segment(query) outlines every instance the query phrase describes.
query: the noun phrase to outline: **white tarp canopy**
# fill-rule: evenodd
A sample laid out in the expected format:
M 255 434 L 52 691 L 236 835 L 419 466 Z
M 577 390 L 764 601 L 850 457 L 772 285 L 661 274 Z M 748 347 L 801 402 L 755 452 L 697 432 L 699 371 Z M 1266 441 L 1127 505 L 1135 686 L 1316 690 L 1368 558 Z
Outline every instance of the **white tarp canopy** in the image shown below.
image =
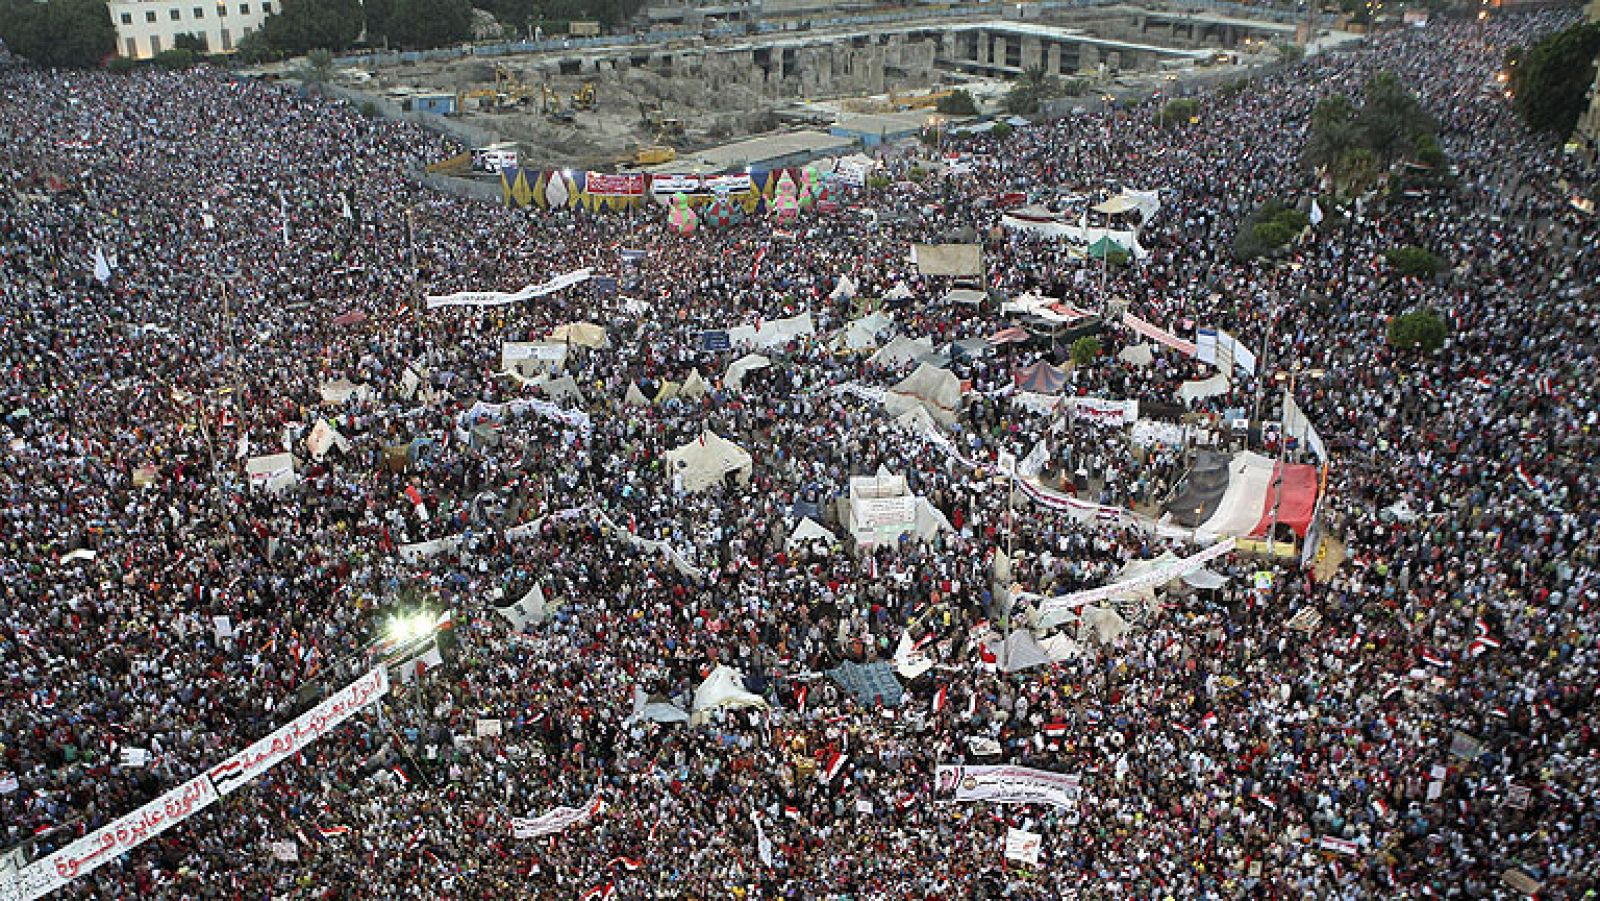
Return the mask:
M 858 294 L 858 284 L 847 274 L 842 274 L 830 295 L 831 299 L 852 299 Z
M 726 371 L 723 380 L 725 385 L 732 390 L 740 390 L 742 386 L 742 380 L 747 373 L 770 366 L 770 361 L 767 357 L 757 354 L 748 354 L 732 362 Z
M 558 369 L 564 364 L 569 352 L 569 345 L 564 342 L 502 342 L 501 347 L 502 352 L 501 365 L 502 370 L 508 372 L 516 372 L 526 375 L 534 372 Z
M 1242 451 L 1235 454 L 1228 464 L 1229 478 L 1222 497 L 1211 517 L 1197 527 L 1196 532 L 1207 535 L 1247 536 L 1251 534 L 1262 518 L 1267 499 L 1271 495 L 1276 463 L 1273 459 L 1251 451 Z
M 275 494 L 288 489 L 299 481 L 295 471 L 295 459 L 289 452 L 275 454 L 252 457 L 246 461 L 246 472 L 252 487 L 259 487 Z
M 946 303 L 975 305 L 980 304 L 987 298 L 987 294 L 982 291 L 965 288 L 956 288 L 947 292 L 943 298 Z
M 913 291 L 907 286 L 905 282 L 901 281 L 896 283 L 894 287 L 883 295 L 883 300 L 896 300 L 909 299 L 913 297 Z
M 1055 219 L 1033 219 L 1007 215 L 1002 217 L 1002 224 L 1005 228 L 1048 238 L 1064 239 L 1085 248 L 1105 238 L 1125 249 L 1136 259 L 1143 259 L 1148 256 L 1148 251 L 1139 244 L 1136 232 L 1129 230 L 1120 230 L 1074 225 Z
M 730 441 L 708 430 L 695 439 L 666 453 L 670 472 L 682 475 L 684 488 L 689 491 L 700 491 L 719 483 L 728 473 L 736 473 L 738 482 L 742 485 L 748 483 L 753 467 L 751 455 Z
M 954 423 L 962 402 L 962 392 L 959 378 L 948 370 L 922 363 L 908 376 L 890 389 L 885 398 L 885 408 L 891 416 L 896 416 L 916 406 L 922 406 L 936 422 L 948 427 Z
M 563 376 L 559 378 L 538 382 L 538 388 L 553 401 L 571 400 L 578 404 L 582 404 L 584 400 L 583 396 L 575 380 L 570 376 Z
M 916 504 L 916 511 L 915 530 L 918 537 L 925 540 L 930 539 L 940 532 L 951 532 L 955 530 L 944 513 L 924 498 L 918 496 Z
M 626 393 L 624 399 L 625 404 L 633 406 L 648 406 L 651 402 L 638 387 L 636 383 L 630 382 Z
M 1091 636 L 1103 644 L 1113 642 L 1129 630 L 1130 626 L 1114 609 L 1094 606 L 1086 606 L 1080 610 L 1081 622 L 1079 640 Z
M 1186 381 L 1180 384 L 1176 392 L 1178 398 L 1186 404 L 1191 403 L 1195 400 L 1226 394 L 1229 390 L 1230 384 L 1227 376 L 1221 373 L 1217 373 L 1205 379 Z
M 696 400 L 704 396 L 708 391 L 708 385 L 695 368 L 681 385 L 678 391 L 678 396 L 687 399 Z
M 992 635 L 984 641 L 986 646 L 996 657 L 1001 670 L 1008 673 L 1015 672 L 1037 666 L 1048 665 L 1052 660 L 1030 631 L 1023 629 L 1012 630 L 1002 642 L 1000 635 Z
M 869 358 L 869 362 L 878 365 L 893 368 L 918 360 L 933 353 L 934 349 L 932 342 L 926 338 L 911 339 L 905 336 L 899 336 L 880 349 Z
M 334 405 L 341 404 L 353 396 L 359 401 L 366 401 L 372 397 L 373 391 L 369 386 L 356 384 L 342 377 L 335 380 L 323 382 L 319 387 L 319 393 L 323 403 Z
M 880 311 L 851 321 L 841 331 L 835 339 L 832 346 L 836 350 L 862 350 L 879 347 L 879 335 L 893 327 L 893 317 Z
M 635 686 L 633 694 L 633 710 L 630 720 L 639 721 L 641 720 L 667 724 L 674 723 L 686 723 L 690 721 L 690 714 L 664 696 L 658 695 L 647 695 L 643 689 Z
M 727 329 L 730 343 L 734 347 L 747 346 L 764 348 L 784 345 L 796 338 L 815 334 L 815 326 L 810 314 L 806 312 L 792 317 L 761 322 L 759 328 L 752 326 L 737 326 Z
M 1142 343 L 1125 347 L 1117 355 L 1118 359 L 1130 365 L 1141 367 L 1147 367 L 1153 364 L 1153 355 L 1150 345 Z
M 768 702 L 745 689 L 742 675 L 739 671 L 724 665 L 718 665 L 694 692 L 692 724 L 697 725 L 704 723 L 709 718 L 709 711 L 724 706 L 769 709 Z
M 573 322 L 557 327 L 549 335 L 546 341 L 581 346 L 597 349 L 609 348 L 609 342 L 606 331 L 602 326 L 587 322 Z
M 1193 588 L 1203 590 L 1214 590 L 1220 588 L 1229 581 L 1227 576 L 1203 569 L 1187 573 L 1181 577 L 1183 582 Z
M 791 533 L 786 542 L 786 549 L 791 550 L 799 546 L 820 542 L 827 546 L 831 546 L 837 540 L 833 533 L 809 517 L 803 517 L 799 523 Z
M 913 244 L 911 250 L 912 258 L 920 273 L 925 276 L 978 276 L 982 274 L 981 250 L 978 244 Z

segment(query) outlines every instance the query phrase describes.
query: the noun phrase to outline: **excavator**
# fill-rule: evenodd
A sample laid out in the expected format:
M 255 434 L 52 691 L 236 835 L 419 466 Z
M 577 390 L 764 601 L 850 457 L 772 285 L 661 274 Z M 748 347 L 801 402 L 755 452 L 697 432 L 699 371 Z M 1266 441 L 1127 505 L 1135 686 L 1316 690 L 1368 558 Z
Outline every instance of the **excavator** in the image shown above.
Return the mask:
M 596 99 L 596 94 L 593 82 L 585 82 L 581 89 L 572 93 L 570 107 L 574 110 L 593 110 Z
M 564 108 L 560 94 L 550 89 L 549 85 L 542 85 L 541 89 L 542 93 L 542 112 L 546 115 L 561 122 L 570 122 L 574 120 L 575 116 L 571 109 Z

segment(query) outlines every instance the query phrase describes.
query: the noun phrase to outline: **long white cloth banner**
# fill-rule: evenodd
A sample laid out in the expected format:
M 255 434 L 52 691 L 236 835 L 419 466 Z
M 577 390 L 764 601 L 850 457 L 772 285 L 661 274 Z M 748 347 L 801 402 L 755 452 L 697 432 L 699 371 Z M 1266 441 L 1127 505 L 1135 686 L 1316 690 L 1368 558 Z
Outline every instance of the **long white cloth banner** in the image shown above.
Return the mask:
M 426 307 L 430 310 L 446 307 L 461 306 L 483 307 L 510 304 L 548 295 L 588 280 L 593 274 L 592 268 L 587 267 L 557 276 L 544 283 L 529 285 L 516 292 L 479 291 L 475 292 L 458 292 L 447 295 L 429 295 L 426 299 Z
M 519 399 L 503 404 L 494 404 L 479 400 L 461 415 L 457 425 L 465 429 L 485 419 L 500 421 L 509 410 L 514 416 L 529 411 L 588 433 L 592 428 L 592 420 L 588 413 L 582 410 L 568 410 L 548 401 L 536 399 Z
M 1066 403 L 1070 404 L 1074 414 L 1078 418 L 1093 422 L 1100 425 L 1118 428 L 1133 422 L 1138 419 L 1138 402 L 1134 400 L 1112 400 L 1090 397 L 1074 397 L 1066 399 Z
M 513 838 L 533 838 L 561 832 L 573 826 L 586 821 L 597 815 L 605 809 L 605 803 L 602 795 L 598 794 L 581 808 L 558 807 L 538 817 L 524 818 L 512 818 L 511 822 Z
M 378 702 L 389 690 L 388 668 L 380 665 L 361 678 L 332 695 L 299 717 L 210 769 L 208 774 L 218 794 L 226 795 L 241 787 L 277 764 L 295 755 L 361 710 Z
M 148 841 L 217 800 L 218 794 L 210 779 L 203 774 L 175 788 L 148 804 L 24 868 L 8 883 L 0 885 L 0 898 L 33 901 L 58 889 Z
M 1201 568 L 1208 562 L 1233 550 L 1236 539 L 1229 538 L 1189 557 L 1182 558 L 1127 580 L 1052 598 L 1020 595 L 1025 598 L 1038 598 L 1037 611 L 1041 617 L 1066 610 L 1075 610 L 1085 605 L 1128 594 L 1139 589 L 1161 585 Z
M 1079 795 L 1080 785 L 1078 777 L 1024 767 L 1003 765 L 988 766 L 940 765 L 936 772 L 936 798 L 960 802 L 987 801 L 995 803 L 1037 803 L 1063 807 L 1072 807 Z

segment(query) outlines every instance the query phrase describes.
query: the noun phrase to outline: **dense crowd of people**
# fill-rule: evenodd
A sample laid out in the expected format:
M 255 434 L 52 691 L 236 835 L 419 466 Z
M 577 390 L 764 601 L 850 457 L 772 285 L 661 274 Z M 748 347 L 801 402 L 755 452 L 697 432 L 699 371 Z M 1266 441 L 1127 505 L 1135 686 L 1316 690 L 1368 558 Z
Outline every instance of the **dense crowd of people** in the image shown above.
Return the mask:
M 842 196 L 885 215 L 875 230 L 850 211 L 676 234 L 661 213 L 510 210 L 429 191 L 411 174 L 462 149 L 434 134 L 290 88 L 210 69 L 125 75 L 5 68 L 0 90 L 0 428 L 9 449 L 0 479 L 0 844 L 38 860 L 206 770 L 373 666 L 393 616 L 454 610 L 441 666 L 402 673 L 383 702 L 197 815 L 61 890 L 80 898 L 591 897 L 610 888 L 618 898 L 1513 898 L 1593 898 L 1600 885 L 1600 738 L 1593 723 L 1600 662 L 1595 395 L 1600 226 L 1568 202 L 1594 180 L 1481 87 L 1510 48 L 1567 23 L 1570 13 L 1544 12 L 1385 33 L 1203 99 L 1197 124 L 1159 129 L 1150 102 L 951 143 L 970 165 L 915 184 L 921 150 L 883 153 L 895 190 Z M 1174 331 L 1217 325 L 1260 352 L 1261 372 L 1191 406 L 1191 419 L 1219 422 L 1265 397 L 1262 419 L 1278 417 L 1274 369 L 1322 369 L 1295 397 L 1334 451 L 1323 502 L 1342 566 L 1224 557 L 1221 589 L 1164 592 L 1113 639 L 1071 629 L 1073 654 L 1010 674 L 985 661 L 981 639 L 1013 618 L 1011 588 L 1046 596 L 1107 583 L 1130 561 L 1194 552 L 1189 539 L 1130 516 L 1109 523 L 1032 501 L 991 476 L 1046 439 L 1046 469 L 1089 500 L 1151 513 L 1180 481 L 1189 447 L 1134 448 L 1125 433 L 1012 403 L 1012 372 L 1051 353 L 1035 344 L 949 358 L 967 393 L 944 448 L 841 385 L 887 388 L 908 372 L 835 350 L 827 335 L 897 288 L 893 333 L 944 343 L 990 336 L 1009 323 L 993 303 L 970 311 L 941 304 L 950 279 L 920 276 L 907 247 L 969 228 L 984 244 L 987 286 L 1008 297 L 1036 291 L 1089 311 L 1115 304 Z M 1268 199 L 1304 205 L 1323 188 L 1298 157 L 1315 102 L 1388 70 L 1421 100 L 1458 175 L 1446 189 L 1334 204 L 1282 262 L 1240 262 L 1228 253 L 1241 219 Z M 1139 232 L 1150 256 L 1121 268 L 1000 227 L 996 194 L 1091 195 L 1110 184 L 1160 189 L 1162 208 Z M 502 368 L 501 347 L 580 320 L 605 327 L 608 347 L 571 347 L 563 364 L 586 424 L 531 413 L 464 422 L 472 405 L 547 396 Z M 832 501 L 881 468 L 902 475 L 952 526 L 927 538 L 852 549 Z M 1071 369 L 1068 393 L 1173 405 L 1176 386 L 1212 370 L 1159 346 L 1147 367 L 1119 355 L 1142 337 L 1112 327 L 1097 360 Z M 1077 806 L 954 804 L 934 792 L 938 764 L 1009 762 L 1081 778 Z M 706 351 L 701 332 L 804 312 L 820 333 L 778 348 L 736 388 L 719 378 L 742 350 Z M 750 451 L 750 480 L 688 492 L 664 455 L 710 430 Z M 905 634 L 936 662 L 894 704 L 855 695 L 823 672 L 890 659 Z M 770 708 L 717 708 L 691 726 L 635 716 L 636 694 L 689 706 L 697 685 L 725 664 Z M 517 288 L 583 267 L 619 281 L 611 297 L 584 284 L 521 304 L 425 310 L 422 295 Z M 1423 306 L 1451 320 L 1448 346 L 1431 356 L 1387 346 L 1386 319 Z M 519 840 L 510 821 L 601 797 L 605 810 L 560 834 Z M 1433 249 L 1453 270 L 1429 281 L 1397 277 L 1382 252 L 1409 243 Z M 247 460 L 284 451 L 300 458 L 297 482 L 276 492 L 247 477 Z M 685 381 L 694 371 L 711 384 L 705 396 L 628 404 L 629 387 Z M 1006 860 L 1000 847 L 1013 827 L 1043 835 L 1039 864 Z M 813 514 L 839 541 L 791 546 L 798 510 Z M 521 625 L 497 611 L 538 588 L 550 610 Z M 305 444 L 324 421 L 344 443 L 317 459 Z

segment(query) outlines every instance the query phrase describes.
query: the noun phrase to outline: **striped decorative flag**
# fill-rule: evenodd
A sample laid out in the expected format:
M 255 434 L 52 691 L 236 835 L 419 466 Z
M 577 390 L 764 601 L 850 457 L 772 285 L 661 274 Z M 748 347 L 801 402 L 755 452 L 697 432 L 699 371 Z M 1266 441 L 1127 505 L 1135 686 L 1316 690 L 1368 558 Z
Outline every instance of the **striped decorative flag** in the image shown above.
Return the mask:
M 1485 619 L 1478 617 L 1475 621 L 1475 636 L 1469 646 L 1469 655 L 1474 658 L 1490 650 L 1495 650 L 1501 648 L 1501 642 L 1492 636 L 1488 625 Z
M 829 753 L 826 760 L 824 770 L 824 782 L 828 783 L 838 775 L 849 756 L 834 748 Z
M 1066 723 L 1057 721 L 1045 724 L 1043 727 L 1043 732 L 1047 737 L 1054 738 L 1058 738 L 1065 735 L 1069 728 Z
M 797 807 L 790 805 L 785 805 L 783 809 L 784 815 L 792 820 L 798 821 L 800 818 L 800 812 Z
M 411 780 L 400 765 L 391 766 L 391 771 L 403 786 L 410 786 Z
M 1519 463 L 1516 468 L 1516 476 L 1528 489 L 1533 490 L 1539 487 L 1537 479 L 1527 471 L 1525 463 Z
M 1426 663 L 1440 668 L 1447 669 L 1451 667 L 1450 662 L 1435 650 L 1425 647 L 1420 650 L 1419 655 L 1422 661 Z
M 809 689 L 809 684 L 802 684 L 796 694 L 796 706 L 800 712 L 805 710 Z
M 321 837 L 328 838 L 336 836 L 348 834 L 351 830 L 347 827 L 338 825 L 330 827 L 318 824 L 314 828 Z
M 932 701 L 931 714 L 936 716 L 941 712 L 947 701 L 949 688 L 947 684 L 940 686 Z
M 1199 725 L 1203 728 L 1208 728 L 1215 725 L 1218 721 L 1218 717 L 1214 711 L 1209 711 L 1199 720 Z
M 642 861 L 624 856 L 618 856 L 607 862 L 607 867 L 622 866 L 625 870 L 632 871 L 639 870 L 643 865 Z
M 580 901 L 603 901 L 612 897 L 615 892 L 615 885 L 609 882 L 603 885 L 594 887 L 586 891 L 580 895 Z

